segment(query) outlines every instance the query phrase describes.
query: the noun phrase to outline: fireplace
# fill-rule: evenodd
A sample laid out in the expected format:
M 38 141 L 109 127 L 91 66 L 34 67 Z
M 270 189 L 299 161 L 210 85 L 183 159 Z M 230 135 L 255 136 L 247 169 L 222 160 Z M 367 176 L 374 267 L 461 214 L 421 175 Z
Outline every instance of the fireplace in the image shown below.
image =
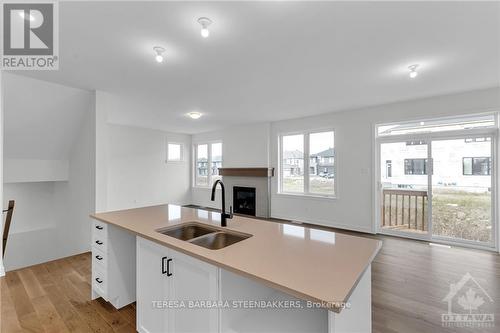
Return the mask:
M 233 205 L 234 213 L 237 213 L 254 216 L 256 215 L 256 188 L 252 187 L 247 187 L 233 186 Z

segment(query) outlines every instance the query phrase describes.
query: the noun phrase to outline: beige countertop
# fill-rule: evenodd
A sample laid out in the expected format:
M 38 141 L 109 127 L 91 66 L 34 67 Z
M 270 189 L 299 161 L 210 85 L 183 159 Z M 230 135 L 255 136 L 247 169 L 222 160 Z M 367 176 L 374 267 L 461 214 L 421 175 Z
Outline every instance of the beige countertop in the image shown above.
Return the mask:
M 338 308 L 329 305 L 341 302 L 346 302 L 366 269 L 371 263 L 381 247 L 381 242 L 377 240 L 309 228 L 296 225 L 285 224 L 238 216 L 228 220 L 227 229 L 251 234 L 252 237 L 219 250 L 212 250 L 158 233 L 157 229 L 194 221 L 220 227 L 220 213 L 171 205 L 161 205 L 134 209 L 102 213 L 91 215 L 96 219 L 120 227 L 140 236 L 246 277 L 256 280 L 266 285 L 307 301 L 319 302 L 333 310 L 339 312 Z

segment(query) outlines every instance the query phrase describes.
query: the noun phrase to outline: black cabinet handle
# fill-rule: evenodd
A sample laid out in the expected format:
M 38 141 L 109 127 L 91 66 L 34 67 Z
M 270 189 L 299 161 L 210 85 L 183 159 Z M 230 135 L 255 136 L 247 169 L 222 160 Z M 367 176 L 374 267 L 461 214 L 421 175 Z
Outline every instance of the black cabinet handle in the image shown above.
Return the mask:
M 162 257 L 162 265 L 161 270 L 162 268 L 162 274 L 168 273 L 167 272 L 167 271 L 165 267 L 165 259 L 167 259 L 167 257 Z
M 100 284 L 103 282 L 101 279 L 97 278 L 94 279 Z
M 94 257 L 98 260 L 102 260 L 104 258 L 102 256 L 98 255 L 97 255 Z
M 162 257 L 162 274 L 167 274 L 167 276 L 171 276 L 173 275 L 170 271 L 170 262 L 172 262 L 172 258 L 164 257 Z
M 94 242 L 97 244 L 100 245 L 104 244 L 103 243 L 103 242 L 98 240 Z
M 170 263 L 174 260 L 171 258 L 170 257 L 167 261 L 167 272 L 166 270 L 167 276 L 171 276 L 173 275 L 170 271 Z
M 103 230 L 103 227 L 98 225 L 94 226 L 97 228 L 95 229 L 102 230 Z

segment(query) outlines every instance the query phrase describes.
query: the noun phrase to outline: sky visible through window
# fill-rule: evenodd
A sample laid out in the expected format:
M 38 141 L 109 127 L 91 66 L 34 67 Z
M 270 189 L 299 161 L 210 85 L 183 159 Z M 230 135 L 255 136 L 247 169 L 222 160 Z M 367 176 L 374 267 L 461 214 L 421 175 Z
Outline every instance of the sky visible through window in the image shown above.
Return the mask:
M 329 148 L 334 148 L 334 135 L 332 131 L 329 132 L 311 133 L 310 138 L 310 154 L 315 154 L 323 151 Z M 296 150 L 303 151 L 303 135 L 289 135 L 283 137 L 283 145 L 284 151 L 291 151 Z

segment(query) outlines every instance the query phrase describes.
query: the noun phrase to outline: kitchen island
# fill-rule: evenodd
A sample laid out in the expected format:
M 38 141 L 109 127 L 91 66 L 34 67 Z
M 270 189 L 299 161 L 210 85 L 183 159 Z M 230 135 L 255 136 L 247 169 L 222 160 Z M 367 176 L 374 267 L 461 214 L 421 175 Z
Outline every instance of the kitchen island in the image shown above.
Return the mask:
M 93 279 L 92 298 L 102 297 L 118 308 L 137 300 L 137 331 L 143 332 L 371 332 L 371 263 L 381 247 L 381 241 L 288 224 L 284 224 L 239 216 L 229 220 L 226 228 L 220 228 L 220 213 L 172 205 L 162 205 L 93 215 Z M 183 240 L 164 234 L 182 225 L 208 226 L 216 232 L 221 229 L 243 239 L 220 249 L 213 249 L 202 246 L 204 235 Z

